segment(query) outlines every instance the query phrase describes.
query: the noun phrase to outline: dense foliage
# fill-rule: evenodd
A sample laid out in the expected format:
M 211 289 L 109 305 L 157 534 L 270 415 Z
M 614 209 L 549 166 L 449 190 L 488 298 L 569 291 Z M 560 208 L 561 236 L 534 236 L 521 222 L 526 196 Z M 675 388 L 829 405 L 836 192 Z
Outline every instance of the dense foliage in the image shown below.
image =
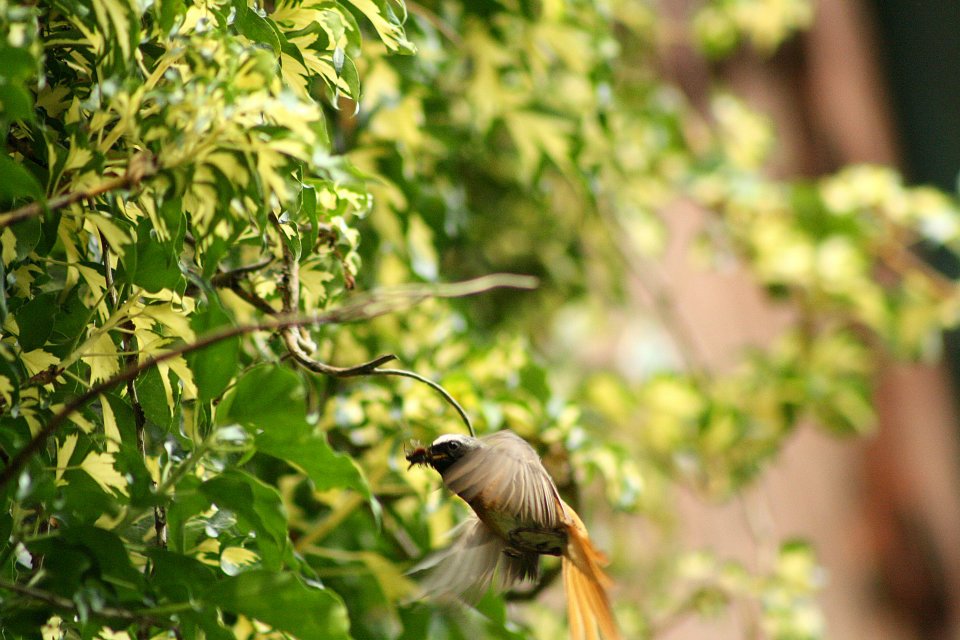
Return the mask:
M 908 188 L 888 169 L 857 166 L 810 184 L 774 182 L 762 170 L 775 139 L 767 120 L 717 85 L 702 112 L 657 75 L 656 47 L 663 38 L 685 37 L 706 56 L 722 56 L 743 45 L 768 53 L 812 18 L 806 0 L 705 0 L 688 25 L 668 21 L 639 0 L 452 1 L 294 0 L 249 4 L 244 0 L 58 0 L 0 4 L 0 226 L 3 338 L 0 342 L 0 497 L 0 634 L 54 637 L 247 637 L 275 632 L 303 638 L 558 638 L 564 619 L 551 599 L 509 594 L 527 602 L 507 611 L 504 597 L 488 595 L 475 610 L 417 601 L 415 582 L 403 572 L 443 540 L 464 510 L 435 489 L 438 480 L 401 464 L 406 443 L 466 428 L 445 393 L 461 404 L 480 433 L 509 427 L 536 444 L 566 496 L 606 496 L 581 512 L 598 523 L 614 508 L 669 527 L 673 491 L 682 485 L 721 500 L 737 494 L 763 470 L 802 419 L 843 435 L 870 429 L 872 376 L 884 356 L 935 356 L 939 332 L 958 318 L 955 288 L 914 256 L 915 242 L 951 249 L 960 243 L 957 202 L 935 191 Z M 766 566 L 749 568 L 693 550 L 654 547 L 638 557 L 634 543 L 595 526 L 595 535 L 612 556 L 620 621 L 628 637 L 653 637 L 681 616 L 717 612 L 743 599 L 756 603 L 757 622 L 771 638 L 820 638 L 824 626 L 815 599 L 821 576 L 809 547 L 787 540 Z M 789 313 L 786 331 L 768 350 L 747 353 L 729 372 L 710 371 L 698 357 L 653 266 L 666 244 L 665 210 L 682 198 L 710 213 L 693 252 L 707 269 L 737 262 Z M 636 286 L 647 291 L 650 361 L 588 363 L 583 351 L 616 312 L 631 308 Z M 496 272 L 535 275 L 536 291 L 490 288 L 528 285 L 520 278 L 470 279 Z M 389 369 L 383 354 L 396 354 L 404 369 Z

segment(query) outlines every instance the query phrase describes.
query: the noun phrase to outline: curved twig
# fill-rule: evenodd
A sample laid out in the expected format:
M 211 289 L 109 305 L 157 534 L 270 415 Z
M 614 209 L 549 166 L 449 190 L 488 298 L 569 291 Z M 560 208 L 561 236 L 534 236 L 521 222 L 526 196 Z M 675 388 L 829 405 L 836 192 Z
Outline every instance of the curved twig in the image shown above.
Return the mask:
M 337 367 L 315 360 L 304 352 L 298 343 L 292 344 L 285 342 L 292 359 L 307 370 L 320 374 L 343 378 L 377 374 L 381 371 L 376 368 L 397 358 L 394 354 L 388 354 L 379 356 L 370 361 L 349 367 Z M 290 332 L 286 332 L 285 338 Z
M 459 403 L 440 384 L 421 375 L 411 371 L 400 369 L 375 369 L 367 373 L 370 375 L 376 375 L 406 377 L 416 380 L 430 387 L 439 393 L 447 403 L 453 406 L 466 426 L 471 436 L 476 437 L 475 431 L 468 415 Z

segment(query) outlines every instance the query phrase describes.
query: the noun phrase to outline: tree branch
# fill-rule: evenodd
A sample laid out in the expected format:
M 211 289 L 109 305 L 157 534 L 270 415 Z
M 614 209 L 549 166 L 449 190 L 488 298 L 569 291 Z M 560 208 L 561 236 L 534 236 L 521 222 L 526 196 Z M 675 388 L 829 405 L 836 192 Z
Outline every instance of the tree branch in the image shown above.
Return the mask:
M 41 215 L 45 212 L 59 209 L 83 200 L 89 199 L 112 191 L 134 187 L 144 179 L 155 175 L 159 169 L 153 156 L 145 151 L 132 157 L 123 175 L 107 181 L 98 186 L 87 189 L 75 191 L 47 200 L 36 201 L 11 211 L 0 213 L 0 230 L 18 222 Z

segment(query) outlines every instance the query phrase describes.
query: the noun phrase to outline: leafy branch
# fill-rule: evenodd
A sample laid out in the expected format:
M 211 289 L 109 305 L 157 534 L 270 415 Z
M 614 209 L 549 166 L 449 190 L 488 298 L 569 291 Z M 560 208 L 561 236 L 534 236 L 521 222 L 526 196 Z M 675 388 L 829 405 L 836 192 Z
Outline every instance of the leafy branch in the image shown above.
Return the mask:
M 8 463 L 0 472 L 0 488 L 5 486 L 18 475 L 28 461 L 67 420 L 74 413 L 105 392 L 120 384 L 127 383 L 146 371 L 166 361 L 207 348 L 224 340 L 255 332 L 283 330 L 312 325 L 338 324 L 371 319 L 417 303 L 431 297 L 451 298 L 473 295 L 497 288 L 531 289 L 537 284 L 534 278 L 509 274 L 494 274 L 468 281 L 432 286 L 419 285 L 407 288 L 400 288 L 356 297 L 352 302 L 333 310 L 311 316 L 280 316 L 257 323 L 227 327 L 211 332 L 190 343 L 185 343 L 135 364 L 129 364 L 118 374 L 95 385 L 63 406 Z M 368 375 L 373 371 L 362 371 L 373 363 L 385 361 L 381 358 L 349 369 L 356 370 L 349 375 Z M 381 375 L 402 375 L 425 381 L 412 372 L 394 373 L 380 370 Z

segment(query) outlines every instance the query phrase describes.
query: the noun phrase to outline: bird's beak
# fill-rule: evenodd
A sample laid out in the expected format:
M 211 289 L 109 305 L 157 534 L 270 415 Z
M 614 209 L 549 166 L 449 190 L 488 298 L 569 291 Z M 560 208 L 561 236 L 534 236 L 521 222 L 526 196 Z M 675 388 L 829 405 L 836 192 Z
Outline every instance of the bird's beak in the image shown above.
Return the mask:
M 447 453 L 435 450 L 433 447 L 417 447 L 406 455 L 406 459 L 410 464 L 408 468 L 418 465 L 431 466 L 435 466 L 435 463 L 450 458 Z

